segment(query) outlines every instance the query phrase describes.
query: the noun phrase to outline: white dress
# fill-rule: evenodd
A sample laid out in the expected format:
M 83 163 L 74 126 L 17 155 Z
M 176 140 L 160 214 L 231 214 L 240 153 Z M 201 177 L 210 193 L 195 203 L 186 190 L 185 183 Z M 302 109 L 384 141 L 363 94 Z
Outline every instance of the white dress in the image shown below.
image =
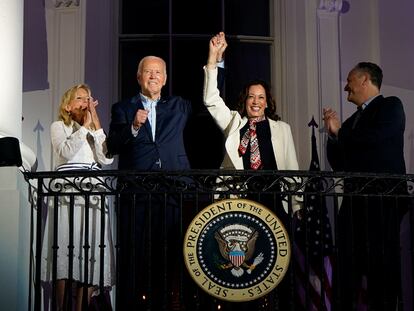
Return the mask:
M 97 162 L 101 165 L 107 165 L 112 163 L 113 159 L 106 158 L 105 154 L 106 150 L 105 141 L 106 137 L 102 129 L 91 131 L 73 121 L 69 127 L 61 121 L 57 121 L 51 124 L 51 136 L 52 146 L 56 163 L 56 170 L 72 170 L 89 168 L 90 171 L 98 167 Z M 68 279 L 69 263 L 69 230 L 70 196 L 62 196 L 57 199 L 49 197 L 47 204 L 47 213 L 42 250 L 42 260 L 41 264 L 42 280 L 47 282 L 52 281 L 52 272 L 54 235 L 53 228 L 55 205 L 58 205 L 58 232 L 57 243 L 59 247 L 57 251 L 57 279 Z M 88 276 L 87 284 L 92 285 L 100 285 L 100 270 L 101 208 L 101 200 L 99 195 L 90 195 L 89 200 L 89 228 L 88 243 L 90 247 L 88 253 Z M 85 196 L 75 195 L 73 213 L 73 280 L 84 282 L 85 210 Z M 105 201 L 104 268 L 104 286 L 113 285 L 115 280 L 115 264 L 108 205 Z M 51 186 L 55 188 L 59 185 L 71 185 L 76 184 L 84 189 L 86 184 L 90 182 L 96 186 L 99 181 L 95 178 L 80 179 L 72 178 L 66 181 L 62 179 L 55 180 Z M 61 192 L 68 193 L 78 192 L 72 187 L 65 187 Z

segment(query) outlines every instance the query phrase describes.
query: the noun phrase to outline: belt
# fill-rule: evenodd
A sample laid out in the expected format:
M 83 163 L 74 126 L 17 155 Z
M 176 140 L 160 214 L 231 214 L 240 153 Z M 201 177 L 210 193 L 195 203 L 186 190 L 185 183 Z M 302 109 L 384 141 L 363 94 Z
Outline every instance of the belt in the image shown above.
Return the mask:
M 92 163 L 69 163 L 63 164 L 57 167 L 56 170 L 57 171 L 64 171 L 83 170 L 87 170 L 92 171 L 97 170 L 101 170 L 100 164 L 94 162 Z

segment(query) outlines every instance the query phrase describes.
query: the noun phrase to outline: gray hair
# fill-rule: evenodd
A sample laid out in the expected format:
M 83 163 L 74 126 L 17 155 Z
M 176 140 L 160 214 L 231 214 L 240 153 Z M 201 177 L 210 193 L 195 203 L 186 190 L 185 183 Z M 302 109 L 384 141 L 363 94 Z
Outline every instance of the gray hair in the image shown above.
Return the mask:
M 162 62 L 164 66 L 164 72 L 165 76 L 167 74 L 166 69 L 166 63 L 162 58 L 155 56 L 149 55 L 151 56 L 146 56 L 141 59 L 138 65 L 137 72 L 138 77 L 142 72 L 142 67 L 144 62 L 147 60 L 153 59 L 154 60 L 158 60 Z

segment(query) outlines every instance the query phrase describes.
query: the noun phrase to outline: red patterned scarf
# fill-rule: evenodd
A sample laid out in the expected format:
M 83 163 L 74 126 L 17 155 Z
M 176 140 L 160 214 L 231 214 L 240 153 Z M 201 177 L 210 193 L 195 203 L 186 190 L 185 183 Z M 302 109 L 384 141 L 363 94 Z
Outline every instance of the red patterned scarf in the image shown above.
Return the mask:
M 244 155 L 250 142 L 250 167 L 255 170 L 259 169 L 262 163 L 261 162 L 259 146 L 257 137 L 256 128 L 256 123 L 265 120 L 265 115 L 255 118 L 249 119 L 249 127 L 243 136 L 241 140 L 240 145 L 238 149 L 240 155 Z

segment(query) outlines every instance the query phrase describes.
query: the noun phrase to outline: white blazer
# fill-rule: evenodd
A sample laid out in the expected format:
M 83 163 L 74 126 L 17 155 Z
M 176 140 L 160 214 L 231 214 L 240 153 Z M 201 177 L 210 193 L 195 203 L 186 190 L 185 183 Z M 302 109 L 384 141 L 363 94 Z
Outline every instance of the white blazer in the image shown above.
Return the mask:
M 223 133 L 225 137 L 225 155 L 221 167 L 223 169 L 244 169 L 243 164 L 243 159 L 239 154 L 238 149 L 240 142 L 240 130 L 248 121 L 247 117 L 242 117 L 237 111 L 233 111 L 228 108 L 223 100 L 220 96 L 217 86 L 217 69 L 208 69 L 204 66 L 204 75 L 205 73 L 204 83 L 203 98 L 204 104 Z M 277 166 L 278 170 L 299 170 L 292 133 L 289 125 L 282 121 L 275 121 L 268 118 L 271 132 L 271 140 Z M 293 211 L 300 209 L 299 202 L 301 199 L 295 197 L 293 204 Z M 287 211 L 287 205 L 285 205 L 285 211 Z

